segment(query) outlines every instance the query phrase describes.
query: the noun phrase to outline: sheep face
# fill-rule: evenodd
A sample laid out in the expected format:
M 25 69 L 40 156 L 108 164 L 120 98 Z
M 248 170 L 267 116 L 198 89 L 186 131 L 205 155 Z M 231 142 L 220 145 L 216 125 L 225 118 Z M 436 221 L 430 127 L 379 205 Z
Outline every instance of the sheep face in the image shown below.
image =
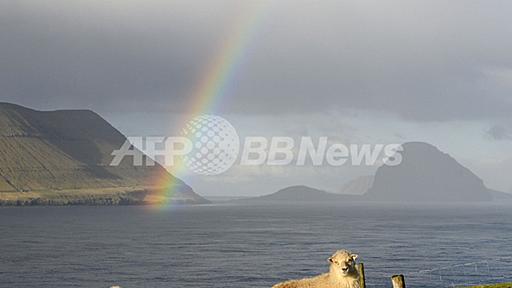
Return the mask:
M 345 250 L 340 250 L 333 254 L 328 260 L 331 264 L 331 272 L 339 273 L 339 275 L 345 276 L 352 273 L 356 271 L 355 266 L 355 260 L 357 259 L 358 255 L 357 255 Z

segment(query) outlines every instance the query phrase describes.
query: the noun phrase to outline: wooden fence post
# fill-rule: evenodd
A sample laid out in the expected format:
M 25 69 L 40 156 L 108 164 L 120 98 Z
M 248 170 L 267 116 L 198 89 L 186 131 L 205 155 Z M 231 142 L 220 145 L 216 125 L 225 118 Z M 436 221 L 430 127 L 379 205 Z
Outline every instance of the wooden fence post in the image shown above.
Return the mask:
M 356 265 L 356 270 L 358 271 L 360 284 L 360 288 L 366 288 L 365 282 L 364 265 L 363 263 L 360 263 Z
M 391 277 L 393 288 L 404 288 L 406 287 L 405 284 L 404 276 L 402 275 L 395 275 Z

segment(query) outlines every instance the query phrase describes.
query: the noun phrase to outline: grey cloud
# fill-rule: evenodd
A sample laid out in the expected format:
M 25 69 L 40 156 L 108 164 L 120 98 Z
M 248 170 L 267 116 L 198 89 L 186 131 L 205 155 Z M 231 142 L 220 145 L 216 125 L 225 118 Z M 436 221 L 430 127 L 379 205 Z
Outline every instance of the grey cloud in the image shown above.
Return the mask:
M 242 56 L 241 64 L 218 108 L 220 113 L 302 113 L 349 109 L 362 109 L 389 112 L 414 121 L 434 121 L 497 118 L 509 118 L 512 105 L 508 80 L 487 71 L 512 69 L 512 31 L 509 14 L 512 3 L 505 1 L 476 1 L 469 4 L 465 1 L 285 1 L 266 1 L 264 15 L 248 37 L 250 41 Z M 39 108 L 90 108 L 102 112 L 130 111 L 179 112 L 184 110 L 207 67 L 236 23 L 234 19 L 244 11 L 254 9 L 255 1 L 222 0 L 218 1 L 70 1 L 50 0 L 38 2 L 0 0 L 0 75 L 1 99 Z

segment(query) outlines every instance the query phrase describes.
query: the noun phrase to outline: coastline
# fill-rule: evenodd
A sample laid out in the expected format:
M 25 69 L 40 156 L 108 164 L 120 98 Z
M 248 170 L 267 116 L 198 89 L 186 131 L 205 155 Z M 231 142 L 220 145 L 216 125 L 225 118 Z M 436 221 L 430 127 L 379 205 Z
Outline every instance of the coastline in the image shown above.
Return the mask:
M 186 195 L 179 195 L 182 193 L 175 193 L 170 200 L 158 192 L 163 189 L 156 187 L 134 186 L 132 187 L 117 187 L 101 188 L 79 189 L 53 190 L 28 191 L 24 192 L 0 192 L 0 206 L 60 206 L 83 205 L 100 205 L 104 206 L 127 205 L 149 205 L 165 201 L 174 204 L 206 204 L 211 202 L 199 196 L 193 198 Z

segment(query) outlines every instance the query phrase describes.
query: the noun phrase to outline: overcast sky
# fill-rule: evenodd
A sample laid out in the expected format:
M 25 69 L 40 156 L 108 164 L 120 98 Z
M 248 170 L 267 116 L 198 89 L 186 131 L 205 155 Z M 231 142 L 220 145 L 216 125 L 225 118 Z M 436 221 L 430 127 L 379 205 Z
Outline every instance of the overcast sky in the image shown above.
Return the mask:
M 241 22 L 239 18 L 255 9 L 262 9 L 254 26 L 247 30 L 247 40 L 235 73 L 215 112 L 227 118 L 242 134 L 287 135 L 295 137 L 305 133 L 333 135 L 345 141 L 396 142 L 419 140 L 432 143 L 454 156 L 483 178 L 491 188 L 512 191 L 512 179 L 505 171 L 512 171 L 512 28 L 511 1 L 410 1 L 405 1 L 207 0 L 138 1 L 124 0 L 44 1 L 0 0 L 0 100 L 40 109 L 88 108 L 97 111 L 127 135 L 152 135 L 168 133 L 174 119 L 188 107 L 192 96 L 211 61 L 217 56 L 224 42 Z M 223 177 L 190 179 L 198 192 L 207 195 L 263 194 L 289 184 L 307 184 L 333 190 L 357 175 L 372 173 L 372 169 L 333 169 L 295 168 L 254 172 L 240 171 L 236 168 Z M 261 184 L 261 176 L 269 181 Z

